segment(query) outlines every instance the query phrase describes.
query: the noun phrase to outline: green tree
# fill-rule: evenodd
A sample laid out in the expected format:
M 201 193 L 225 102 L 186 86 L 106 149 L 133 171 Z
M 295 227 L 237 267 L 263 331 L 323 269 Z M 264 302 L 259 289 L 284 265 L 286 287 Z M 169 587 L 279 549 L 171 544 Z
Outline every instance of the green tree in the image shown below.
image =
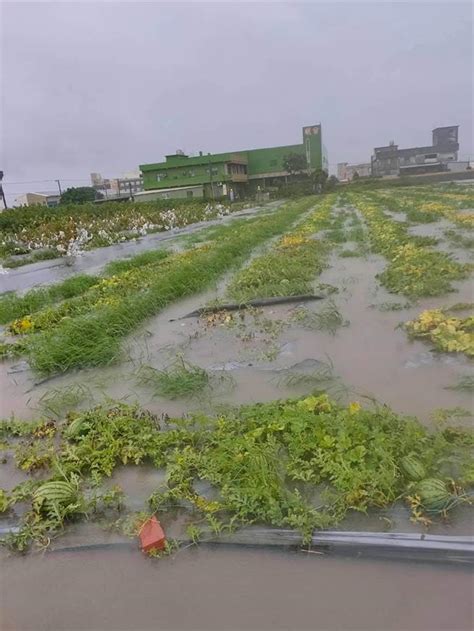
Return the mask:
M 294 175 L 303 173 L 307 168 L 307 164 L 306 157 L 298 153 L 292 152 L 283 157 L 283 167 L 290 175 Z
M 334 175 L 331 175 L 328 179 L 325 184 L 325 191 L 333 191 L 336 187 L 336 186 L 339 182 L 338 178 Z
M 317 193 L 321 193 L 325 190 L 326 184 L 328 177 L 328 172 L 321 169 L 317 169 L 311 173 L 311 178 L 313 185 L 313 190 Z
M 92 187 L 71 187 L 66 190 L 61 196 L 60 202 L 64 204 L 68 203 L 72 203 L 81 204 L 94 201 L 96 199 L 102 199 L 103 195 L 97 191 Z

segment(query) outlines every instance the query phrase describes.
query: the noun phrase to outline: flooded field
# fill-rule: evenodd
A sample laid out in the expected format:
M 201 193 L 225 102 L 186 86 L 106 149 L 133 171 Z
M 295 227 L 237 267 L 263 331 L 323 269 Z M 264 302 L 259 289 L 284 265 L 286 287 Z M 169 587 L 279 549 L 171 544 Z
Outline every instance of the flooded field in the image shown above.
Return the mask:
M 56 259 L 34 263 L 16 269 L 12 269 L 0 276 L 0 292 L 12 291 L 23 292 L 31 288 L 61 281 L 80 273 L 97 273 L 109 262 L 119 259 L 135 256 L 145 251 L 159 247 L 167 247 L 175 241 L 210 227 L 228 223 L 242 217 L 250 217 L 258 213 L 270 212 L 278 207 L 282 202 L 276 201 L 269 204 L 265 207 L 257 206 L 238 211 L 218 219 L 199 222 L 182 228 L 175 228 L 167 232 L 157 232 L 105 247 L 84 251 L 79 256 L 68 258 Z
M 264 401 L 298 395 L 311 390 L 311 376 L 314 375 L 314 387 L 318 386 L 317 372 L 331 372 L 332 389 L 345 398 L 362 397 L 385 403 L 400 413 L 414 415 L 428 424 L 436 408 L 472 407 L 471 391 L 449 389 L 462 378 L 471 375 L 472 362 L 461 354 L 437 354 L 426 343 L 410 339 L 400 325 L 414 318 L 423 310 L 440 308 L 453 303 L 470 303 L 473 298 L 472 280 L 468 279 L 456 283 L 452 294 L 420 299 L 413 303 L 386 291 L 375 278 L 386 267 L 383 257 L 372 252 L 360 257 L 342 257 L 335 251 L 329 258 L 327 267 L 314 282 L 314 291 L 321 285 L 330 285 L 338 291 L 323 299 L 300 304 L 278 305 L 228 315 L 227 319 L 211 318 L 185 318 L 188 313 L 222 298 L 230 277 L 219 282 L 215 289 L 177 302 L 152 319 L 125 341 L 123 363 L 45 379 L 38 378 L 23 360 L 6 360 L 0 366 L 0 383 L 2 387 L 0 410 L 3 417 L 12 413 L 31 419 L 41 408 L 44 397 L 53 391 L 60 392 L 72 386 L 81 386 L 87 394 L 82 403 L 88 405 L 107 397 L 138 401 L 152 411 L 174 415 L 193 410 L 207 410 L 219 403 L 240 403 Z M 178 356 L 216 376 L 210 387 L 194 398 L 169 401 L 137 383 L 136 371 L 143 363 L 157 369 L 165 369 Z M 340 312 L 342 320 L 336 331 L 321 330 L 311 318 L 329 303 Z M 348 249 L 356 244 L 347 242 L 343 245 Z
M 222 264 L 222 271 L 193 290 L 184 290 L 119 335 L 120 359 L 73 362 L 61 349 L 61 333 L 101 316 L 103 299 L 113 316 L 130 293 L 140 302 L 147 291 L 162 291 L 147 279 L 159 279 L 194 255 L 197 266 L 222 248 L 219 237 L 181 246 L 166 261 L 138 271 L 133 284 L 121 293 L 78 297 L 20 314 L 17 327 L 33 327 L 31 352 L 7 358 L 0 364 L 0 416 L 33 421 L 51 419 L 50 450 L 57 449 L 58 435 L 68 443 L 60 453 L 61 465 L 82 476 L 84 469 L 74 469 L 75 454 L 89 439 L 68 435 L 67 412 L 86 411 L 95 406 L 114 406 L 109 414 L 113 425 L 118 403 L 145 409 L 165 437 L 182 430 L 183 441 L 144 456 L 131 442 L 109 466 L 89 455 L 86 465 L 104 490 L 120 488 L 124 513 L 144 515 L 155 507 L 169 537 L 181 537 L 195 526 L 188 513 L 202 511 L 199 519 L 217 530 L 225 526 L 214 518 L 224 506 L 244 524 L 263 521 L 300 528 L 336 526 L 346 530 L 474 535 L 466 450 L 473 417 L 471 315 L 473 298 L 465 207 L 460 212 L 451 200 L 436 221 L 416 222 L 416 195 L 410 192 L 385 213 L 386 199 L 370 195 L 334 196 L 299 207 L 292 218 L 282 206 L 271 208 L 283 227 L 257 241 L 237 267 Z M 224 548 L 183 549 L 163 561 L 142 559 L 135 551 L 114 549 L 4 558 L 3 605 L 5 629 L 107 628 L 298 629 L 468 629 L 472 624 L 469 571 L 452 567 L 323 557 L 313 554 Z M 11 496 L 22 482 L 49 480 L 50 455 L 35 452 L 26 434 L 27 452 L 18 451 L 22 433 L 16 433 L 4 448 L 6 458 L 0 469 L 0 487 Z M 112 525 L 107 507 L 98 523 L 76 520 L 51 547 L 126 541 Z M 235 472 L 225 460 L 243 460 L 258 447 L 262 433 L 268 440 L 247 464 L 249 483 L 280 484 L 282 465 L 295 485 L 289 497 L 235 486 Z M 308 441 L 324 441 L 336 461 L 348 435 L 351 441 L 339 470 L 309 464 Z M 448 498 L 440 509 L 424 511 L 423 498 L 417 495 L 418 481 L 440 477 Z M 224 310 L 217 305 L 278 296 L 291 297 L 285 304 Z M 4 528 L 14 527 L 29 512 L 23 495 L 0 522 Z M 15 584 L 36 585 L 41 576 L 41 587 L 23 610 Z M 46 339 L 54 346 L 52 368 L 41 374 L 32 367 L 40 354 L 45 366 Z M 410 336 L 406 325 L 423 316 L 422 324 L 438 317 L 438 327 Z M 398 461 L 404 454 L 424 473 L 407 481 Z M 23 268 L 17 289 L 26 290 L 39 276 Z M 312 413 L 324 419 L 326 434 L 314 438 Z M 67 585 L 67 592 L 53 608 L 51 597 L 55 584 Z M 99 269 L 96 250 L 84 261 L 82 271 Z M 326 514 L 324 483 L 338 489 Z M 131 278 L 129 270 L 101 283 L 100 288 Z M 233 434 L 232 422 L 250 424 L 249 435 Z M 114 257 L 133 254 L 129 245 L 114 247 Z M 226 429 L 213 440 L 216 414 Z M 200 431 L 212 438 L 198 447 L 193 440 Z M 123 415 L 138 423 L 142 416 L 127 407 Z M 34 330 L 46 313 L 52 326 Z M 180 425 L 179 417 L 194 418 L 199 425 Z M 395 430 L 389 437 L 390 423 L 400 423 L 400 444 Z M 374 434 L 358 434 L 357 417 L 361 428 L 374 427 Z M 264 222 L 272 215 L 263 213 L 248 220 Z M 379 464 L 372 463 L 371 450 L 382 454 Z M 379 422 L 387 428 L 386 440 L 376 429 Z M 300 416 L 308 419 L 308 426 L 295 428 Z M 59 319 L 55 312 L 65 306 L 69 311 Z M 304 432 L 301 442 L 292 442 L 297 431 Z M 224 239 L 241 239 L 237 229 Z M 104 438 L 99 429 L 89 445 Z M 27 535 L 44 543 L 44 533 Z M 209 311 L 189 317 L 192 312 L 207 306 Z M 88 616 L 79 615 L 87 601 Z M 48 280 L 61 278 L 53 270 Z M 378 482 L 371 483 L 371 466 Z M 179 504 L 167 511 L 171 499 Z M 211 265 L 221 265 L 217 254 Z

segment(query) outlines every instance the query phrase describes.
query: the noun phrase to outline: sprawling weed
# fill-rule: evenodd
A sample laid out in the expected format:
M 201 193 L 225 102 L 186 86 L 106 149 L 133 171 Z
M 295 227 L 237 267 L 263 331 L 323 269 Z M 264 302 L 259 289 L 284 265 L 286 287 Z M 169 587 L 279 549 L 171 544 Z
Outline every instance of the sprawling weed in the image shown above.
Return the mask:
M 181 398 L 191 397 L 201 392 L 209 385 L 210 379 L 209 374 L 203 369 L 195 365 L 186 362 L 181 358 L 165 370 L 158 370 L 150 366 L 141 366 L 136 373 L 137 381 L 140 385 L 144 385 L 152 389 L 154 394 L 171 400 Z
M 454 245 L 458 247 L 470 250 L 474 248 L 474 237 L 466 234 L 466 230 L 462 231 L 450 229 L 444 231 L 445 237 Z
M 156 263 L 165 259 L 169 255 L 169 251 L 162 249 L 157 249 L 155 250 L 148 250 L 140 254 L 128 259 L 118 260 L 107 264 L 104 271 L 105 275 L 110 275 L 110 276 L 122 273 L 126 271 L 139 268 L 148 265 Z
M 304 307 L 296 310 L 293 315 L 293 320 L 306 328 L 316 330 L 328 332 L 333 336 L 340 327 L 346 326 L 350 323 L 344 319 L 336 304 L 332 299 L 328 299 L 325 305 L 318 311 L 311 311 Z
M 60 388 L 53 388 L 44 393 L 39 400 L 38 404 L 40 409 L 46 413 L 60 418 L 65 413 L 74 409 L 79 405 L 86 402 L 91 405 L 94 397 L 91 388 L 85 384 L 72 384 L 72 385 Z
M 471 392 L 474 391 L 474 376 L 466 376 L 461 377 L 456 384 L 445 387 L 446 389 Z

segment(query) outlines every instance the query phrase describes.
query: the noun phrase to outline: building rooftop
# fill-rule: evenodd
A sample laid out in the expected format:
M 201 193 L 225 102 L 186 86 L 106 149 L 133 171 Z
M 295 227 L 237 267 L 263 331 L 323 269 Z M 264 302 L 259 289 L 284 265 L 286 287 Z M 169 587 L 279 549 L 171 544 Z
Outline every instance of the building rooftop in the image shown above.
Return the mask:
M 141 172 L 152 171 L 158 169 L 174 168 L 178 166 L 189 166 L 204 165 L 212 163 L 233 162 L 237 162 L 247 164 L 247 154 L 251 154 L 271 150 L 280 150 L 285 149 L 289 152 L 294 151 L 302 147 L 302 144 L 294 144 L 290 145 L 285 145 L 228 152 L 213 154 L 205 154 L 191 157 L 181 154 L 173 154 L 165 156 L 168 161 L 157 163 L 150 163 L 139 165 Z
M 223 153 L 189 157 L 181 154 L 174 154 L 165 156 L 168 161 L 164 162 L 139 165 L 139 167 L 142 172 L 159 169 L 175 168 L 177 166 L 190 166 L 203 165 L 213 163 L 227 162 L 232 161 L 233 157 L 241 159 L 245 159 L 245 155 L 241 155 L 238 152 L 234 153 Z
M 56 191 L 30 191 L 27 193 L 23 193 L 23 195 L 30 194 L 32 194 L 39 195 L 47 197 L 52 196 L 60 196 L 60 194 L 58 190 L 54 190 Z
M 450 126 L 445 126 L 437 127 L 432 130 L 432 132 L 440 130 L 445 129 L 459 128 L 459 125 L 448 125 Z

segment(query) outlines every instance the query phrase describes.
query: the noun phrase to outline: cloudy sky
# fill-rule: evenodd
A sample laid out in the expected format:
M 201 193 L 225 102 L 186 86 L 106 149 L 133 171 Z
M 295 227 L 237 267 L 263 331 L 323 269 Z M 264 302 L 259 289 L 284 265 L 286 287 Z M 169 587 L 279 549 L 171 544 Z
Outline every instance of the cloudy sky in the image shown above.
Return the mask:
M 369 161 L 372 148 L 393 139 L 402 146 L 430 144 L 433 126 L 460 124 L 461 158 L 472 153 L 472 4 L 453 0 L 442 2 L 161 2 L 3 2 L 1 12 L 1 165 L 8 183 L 48 179 L 87 180 L 92 170 L 113 177 L 142 163 L 155 162 L 179 147 L 187 152 L 234 150 L 300 142 L 302 125 L 321 122 L 331 165 L 341 161 Z M 4 185 L 7 192 L 53 189 L 53 183 Z

